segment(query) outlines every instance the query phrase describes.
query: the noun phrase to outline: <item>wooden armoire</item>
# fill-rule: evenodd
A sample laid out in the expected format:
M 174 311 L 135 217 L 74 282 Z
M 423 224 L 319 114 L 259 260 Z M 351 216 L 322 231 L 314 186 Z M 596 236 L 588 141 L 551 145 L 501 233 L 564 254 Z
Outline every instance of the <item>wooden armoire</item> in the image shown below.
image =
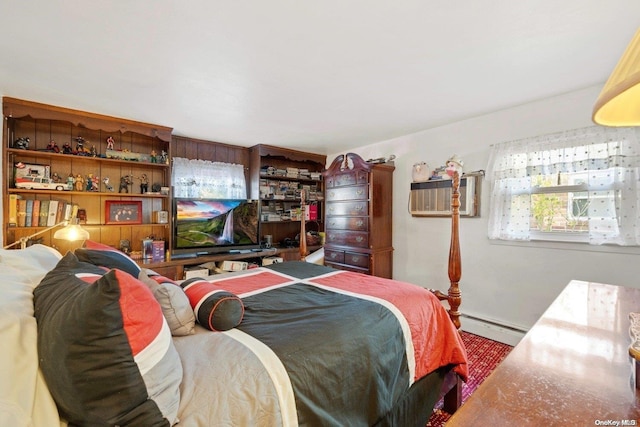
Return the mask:
M 393 278 L 392 216 L 392 189 L 394 166 L 388 163 L 380 164 L 368 163 L 355 153 L 337 156 L 325 173 L 325 229 L 326 233 L 325 254 L 325 264 L 338 269 L 349 270 L 386 278 Z

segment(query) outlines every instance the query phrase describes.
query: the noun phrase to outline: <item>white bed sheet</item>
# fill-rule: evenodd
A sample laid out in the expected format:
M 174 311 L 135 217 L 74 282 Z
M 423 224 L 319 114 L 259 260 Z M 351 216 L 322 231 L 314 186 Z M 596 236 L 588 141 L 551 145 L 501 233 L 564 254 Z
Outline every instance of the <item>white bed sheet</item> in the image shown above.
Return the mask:
M 0 353 L 0 426 L 33 427 L 57 427 L 66 425 L 59 417 L 56 406 L 50 394 L 38 365 L 37 340 L 37 326 L 33 311 L 33 290 L 48 271 L 54 268 L 61 256 L 58 252 L 51 248 L 41 245 L 35 245 L 23 250 L 8 250 L 0 249 L 0 341 L 3 347 Z

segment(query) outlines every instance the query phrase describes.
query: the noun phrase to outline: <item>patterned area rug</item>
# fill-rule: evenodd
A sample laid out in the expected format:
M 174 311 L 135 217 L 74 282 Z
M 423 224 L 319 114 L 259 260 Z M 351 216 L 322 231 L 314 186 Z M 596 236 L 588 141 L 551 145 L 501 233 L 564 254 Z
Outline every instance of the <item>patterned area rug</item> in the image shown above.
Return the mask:
M 476 335 L 461 331 L 461 335 L 467 351 L 469 366 L 469 377 L 467 382 L 463 383 L 462 394 L 462 399 L 463 403 L 484 380 L 507 355 L 511 351 L 512 346 L 481 337 Z M 435 406 L 434 412 L 427 423 L 426 427 L 439 427 L 444 426 L 450 415 L 442 410 L 442 399 Z

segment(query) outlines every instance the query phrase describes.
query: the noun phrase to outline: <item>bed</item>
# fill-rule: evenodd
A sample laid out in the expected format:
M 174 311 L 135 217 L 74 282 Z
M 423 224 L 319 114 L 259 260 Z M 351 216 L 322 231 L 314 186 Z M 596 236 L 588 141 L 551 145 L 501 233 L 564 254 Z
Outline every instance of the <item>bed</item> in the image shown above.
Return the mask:
M 301 238 L 302 261 L 282 263 L 241 272 L 173 282 L 138 266 L 114 249 L 95 244 L 63 255 L 38 244 L 23 250 L 0 250 L 0 273 L 3 277 L 0 307 L 0 335 L 6 351 L 0 352 L 0 425 L 28 426 L 89 425 L 267 426 L 336 425 L 424 426 L 436 401 L 446 392 L 450 412 L 459 404 L 460 382 L 468 376 L 465 350 L 458 333 L 460 260 L 458 238 L 457 195 L 454 190 L 449 273 L 451 284 L 447 295 L 402 282 L 333 269 L 304 261 L 308 249 Z M 442 306 L 439 299 L 450 301 L 449 311 Z

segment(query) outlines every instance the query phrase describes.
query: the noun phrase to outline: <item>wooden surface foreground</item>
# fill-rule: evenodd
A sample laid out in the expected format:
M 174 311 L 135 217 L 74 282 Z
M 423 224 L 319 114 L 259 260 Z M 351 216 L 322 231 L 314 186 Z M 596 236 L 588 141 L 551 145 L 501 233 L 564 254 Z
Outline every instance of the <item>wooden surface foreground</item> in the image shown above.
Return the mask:
M 629 313 L 640 311 L 640 289 L 577 281 L 572 281 L 507 357 L 451 418 L 447 426 L 513 425 L 548 426 L 638 425 L 640 418 L 638 393 L 635 387 L 634 362 L 630 356 Z

